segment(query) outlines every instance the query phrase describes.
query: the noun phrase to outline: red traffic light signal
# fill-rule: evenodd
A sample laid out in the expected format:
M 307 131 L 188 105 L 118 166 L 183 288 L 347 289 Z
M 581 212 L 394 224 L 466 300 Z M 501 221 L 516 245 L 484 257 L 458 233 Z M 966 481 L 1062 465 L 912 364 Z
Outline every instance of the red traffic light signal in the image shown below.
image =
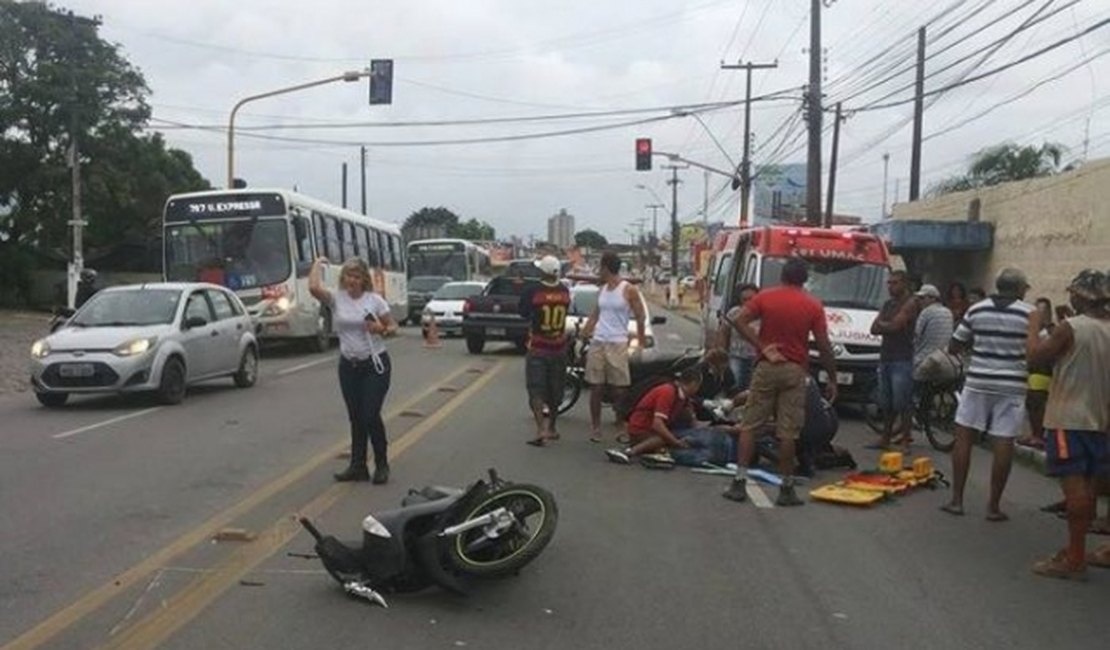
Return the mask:
M 652 169 L 652 140 L 649 138 L 638 138 L 636 141 L 636 171 L 648 171 Z

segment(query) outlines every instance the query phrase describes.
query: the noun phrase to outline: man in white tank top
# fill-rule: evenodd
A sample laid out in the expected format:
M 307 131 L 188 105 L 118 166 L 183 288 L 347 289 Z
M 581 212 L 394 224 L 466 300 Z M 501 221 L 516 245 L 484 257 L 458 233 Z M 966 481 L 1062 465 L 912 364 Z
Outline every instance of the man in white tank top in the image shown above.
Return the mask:
M 1028 362 L 1035 366 L 1053 365 L 1053 372 L 1044 419 L 1046 462 L 1049 473 L 1060 478 L 1065 499 L 1068 528 L 1068 544 L 1065 549 L 1034 565 L 1033 571 L 1041 576 L 1080 580 L 1085 579 L 1087 565 L 1110 568 L 1110 543 L 1086 554 L 1085 538 L 1095 516 L 1096 486 L 1110 477 L 1110 362 L 1110 277 L 1101 271 L 1085 270 L 1074 279 L 1068 288 L 1072 305 L 1080 315 L 1060 321 L 1046 340 L 1040 336 L 1042 315 L 1038 310 L 1030 317 L 1026 347 Z
M 614 252 L 607 252 L 602 255 L 599 274 L 602 281 L 596 306 L 589 318 L 583 332 L 584 337 L 592 339 L 586 362 L 586 381 L 591 385 L 590 408 L 592 427 L 591 441 L 598 442 L 602 441 L 601 426 L 601 408 L 606 387 L 611 388 L 611 403 L 617 404 L 631 383 L 628 355 L 629 351 L 629 339 L 628 326 L 633 317 L 636 321 L 636 334 L 640 350 L 646 345 L 645 322 L 645 312 L 641 295 L 637 287 L 620 277 L 621 260 Z

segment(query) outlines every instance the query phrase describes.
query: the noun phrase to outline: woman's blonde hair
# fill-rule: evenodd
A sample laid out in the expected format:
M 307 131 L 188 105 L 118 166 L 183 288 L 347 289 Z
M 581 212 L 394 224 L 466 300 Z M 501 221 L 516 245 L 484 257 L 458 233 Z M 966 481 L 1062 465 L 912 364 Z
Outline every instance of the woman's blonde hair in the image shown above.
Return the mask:
M 349 274 L 357 276 L 362 285 L 363 290 L 367 292 L 374 292 L 374 287 L 373 280 L 369 266 L 366 261 L 358 257 L 353 257 L 344 262 L 341 268 L 340 274 L 341 284 L 343 277 Z

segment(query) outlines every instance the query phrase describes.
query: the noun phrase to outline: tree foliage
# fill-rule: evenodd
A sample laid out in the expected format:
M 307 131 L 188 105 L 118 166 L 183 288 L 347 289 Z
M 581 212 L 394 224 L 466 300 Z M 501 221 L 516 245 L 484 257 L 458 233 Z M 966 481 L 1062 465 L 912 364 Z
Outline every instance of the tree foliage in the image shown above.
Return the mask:
M 444 207 L 424 207 L 411 214 L 405 221 L 402 228 L 408 240 L 432 237 L 448 237 L 472 240 L 495 240 L 495 229 L 486 222 L 473 218 L 463 222 L 459 216 L 449 209 Z
M 592 229 L 585 229 L 575 234 L 574 238 L 576 246 L 593 249 L 600 249 L 605 248 L 608 244 L 608 239 L 598 232 Z
M 158 217 L 168 194 L 210 187 L 194 168 L 188 153 L 167 148 L 160 136 L 139 133 L 151 113 L 145 99 L 149 91 L 141 72 L 124 58 L 118 46 L 100 39 L 97 21 L 54 8 L 46 3 L 0 2 L 0 105 L 0 215 L 0 241 L 47 250 L 65 249 L 72 206 L 70 150 L 76 139 L 83 182 L 83 214 L 89 224 L 87 245 L 92 248 L 118 242 L 123 234 L 156 237 Z
M 1031 145 L 1022 146 L 1012 143 L 1003 143 L 985 149 L 977 153 L 971 160 L 967 173 L 940 181 L 931 188 L 929 193 L 934 196 L 996 185 L 1002 183 L 1052 175 L 1061 171 L 1060 164 L 1066 148 L 1056 143 L 1045 143 L 1038 147 Z

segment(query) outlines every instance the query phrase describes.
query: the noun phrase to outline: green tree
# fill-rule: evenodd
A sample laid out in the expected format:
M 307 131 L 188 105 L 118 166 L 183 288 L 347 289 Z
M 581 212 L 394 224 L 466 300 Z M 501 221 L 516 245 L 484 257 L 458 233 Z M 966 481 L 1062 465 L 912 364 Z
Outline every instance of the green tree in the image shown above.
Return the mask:
M 1031 145 L 1022 146 L 1012 143 L 1003 143 L 985 149 L 977 153 L 971 160 L 967 173 L 940 181 L 931 188 L 929 193 L 934 196 L 995 185 L 1002 183 L 1052 175 L 1061 171 L 1060 166 L 1065 150 L 1065 146 L 1055 143 L 1045 143 L 1038 147 Z
M 448 232 L 453 237 L 475 241 L 489 241 L 495 239 L 495 229 L 487 223 L 474 218 L 472 218 L 467 221 L 458 224 Z
M 417 239 L 426 237 L 430 234 L 438 231 L 440 236 L 446 236 L 459 226 L 459 216 L 445 207 L 423 207 L 410 215 L 405 221 L 402 227 L 406 239 Z
M 608 246 L 608 241 L 603 235 L 592 229 L 585 229 L 575 234 L 574 238 L 576 246 L 593 249 L 601 249 Z

